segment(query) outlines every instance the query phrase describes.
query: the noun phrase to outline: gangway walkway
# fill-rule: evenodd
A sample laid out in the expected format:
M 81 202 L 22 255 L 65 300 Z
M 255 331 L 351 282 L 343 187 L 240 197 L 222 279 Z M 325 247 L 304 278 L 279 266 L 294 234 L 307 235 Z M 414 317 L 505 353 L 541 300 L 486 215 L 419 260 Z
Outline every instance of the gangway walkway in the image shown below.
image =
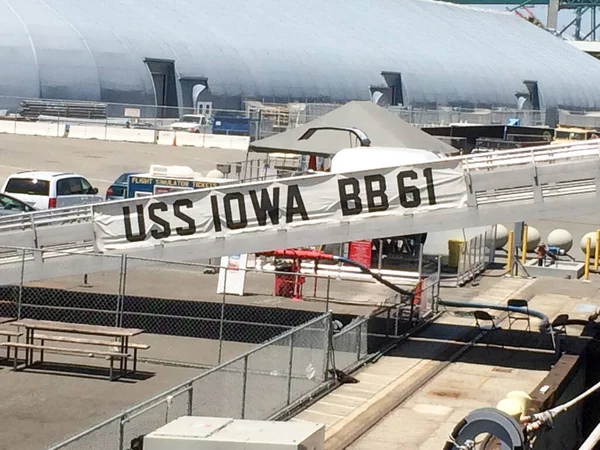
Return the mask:
M 46 279 L 64 276 L 120 269 L 123 253 L 134 257 L 187 261 L 277 249 L 491 225 L 503 222 L 560 218 L 588 214 L 596 208 L 600 192 L 600 140 L 566 145 L 553 145 L 457 157 L 403 167 L 341 174 L 318 174 L 133 199 L 0 218 L 0 284 Z M 107 258 L 89 257 L 100 252 Z

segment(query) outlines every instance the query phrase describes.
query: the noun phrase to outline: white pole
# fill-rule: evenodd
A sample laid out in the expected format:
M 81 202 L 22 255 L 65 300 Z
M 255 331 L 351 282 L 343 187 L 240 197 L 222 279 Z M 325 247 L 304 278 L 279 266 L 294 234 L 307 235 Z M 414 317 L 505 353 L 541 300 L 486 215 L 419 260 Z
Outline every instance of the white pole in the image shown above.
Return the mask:
M 596 427 L 586 440 L 579 449 L 580 450 L 593 450 L 596 448 L 596 444 L 600 441 L 600 424 L 596 426 Z

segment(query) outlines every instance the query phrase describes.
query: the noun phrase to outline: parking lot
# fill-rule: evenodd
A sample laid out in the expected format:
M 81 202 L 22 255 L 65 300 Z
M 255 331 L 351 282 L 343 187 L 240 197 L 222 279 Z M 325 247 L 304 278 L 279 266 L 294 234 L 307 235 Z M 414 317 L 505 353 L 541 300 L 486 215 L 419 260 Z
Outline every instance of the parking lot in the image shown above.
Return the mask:
M 13 173 L 28 170 L 61 171 L 74 172 L 86 176 L 103 196 L 108 186 L 122 173 L 128 171 L 148 171 L 150 164 L 177 165 L 189 166 L 197 172 L 204 174 L 215 168 L 216 163 L 245 160 L 245 152 L 236 150 L 188 147 L 177 147 L 158 145 L 103 141 L 0 134 L 0 156 L 2 160 L 0 167 L 0 180 L 4 181 L 6 177 Z

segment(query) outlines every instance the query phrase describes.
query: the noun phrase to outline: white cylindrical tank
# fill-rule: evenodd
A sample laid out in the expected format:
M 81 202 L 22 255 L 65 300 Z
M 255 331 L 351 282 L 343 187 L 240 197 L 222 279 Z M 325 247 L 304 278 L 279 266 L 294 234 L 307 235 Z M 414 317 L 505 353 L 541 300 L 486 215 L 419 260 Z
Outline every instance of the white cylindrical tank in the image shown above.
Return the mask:
M 527 246 L 527 251 L 529 252 L 534 251 L 541 241 L 541 237 L 540 232 L 535 228 L 530 226 L 528 227 Z
M 498 224 L 496 230 L 496 234 L 495 249 L 498 250 L 502 249 L 507 244 L 508 240 L 508 229 L 504 226 L 500 224 Z
M 567 254 L 572 247 L 573 243 L 573 238 L 570 232 L 564 229 L 554 229 L 548 236 L 547 241 L 547 245 L 557 247 L 561 249 Z M 585 241 L 584 244 L 585 247 Z
M 596 241 L 595 243 L 596 237 L 596 232 L 590 232 L 585 234 L 582 238 L 580 242 L 580 246 L 581 250 L 585 253 L 586 245 L 586 239 L 589 237 L 591 241 L 591 253 L 595 252 L 595 247 Z
M 541 241 L 541 236 L 538 230 L 531 226 L 527 226 L 527 240 L 526 251 L 530 252 L 534 251 Z M 521 249 L 522 245 L 522 242 L 514 242 L 517 248 Z
M 419 149 L 388 147 L 358 147 L 344 149 L 340 151 L 332 158 L 331 169 L 331 173 L 341 173 L 358 171 L 415 164 L 439 160 L 445 158 L 443 154 L 427 150 Z

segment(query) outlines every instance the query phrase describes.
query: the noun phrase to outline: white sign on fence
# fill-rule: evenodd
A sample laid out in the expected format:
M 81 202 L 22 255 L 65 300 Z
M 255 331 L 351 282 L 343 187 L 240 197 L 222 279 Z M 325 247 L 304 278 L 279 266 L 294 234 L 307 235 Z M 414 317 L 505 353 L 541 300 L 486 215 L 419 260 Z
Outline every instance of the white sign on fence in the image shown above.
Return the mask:
M 225 292 L 227 294 L 233 294 L 243 296 L 245 283 L 248 254 L 243 254 L 241 255 L 235 255 L 221 258 L 221 259 L 217 290 L 217 294 L 221 294 Z
M 444 209 L 466 207 L 467 194 L 461 164 L 441 166 L 435 163 L 430 167 L 389 168 L 344 174 L 328 174 L 289 178 L 237 186 L 213 188 L 114 203 L 94 205 L 94 225 L 97 248 L 101 250 L 119 250 L 193 239 L 220 238 L 235 234 L 271 229 L 280 230 L 313 223 L 339 225 L 340 221 L 351 222 L 371 217 L 414 215 Z

